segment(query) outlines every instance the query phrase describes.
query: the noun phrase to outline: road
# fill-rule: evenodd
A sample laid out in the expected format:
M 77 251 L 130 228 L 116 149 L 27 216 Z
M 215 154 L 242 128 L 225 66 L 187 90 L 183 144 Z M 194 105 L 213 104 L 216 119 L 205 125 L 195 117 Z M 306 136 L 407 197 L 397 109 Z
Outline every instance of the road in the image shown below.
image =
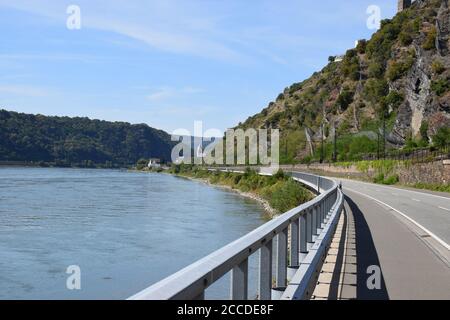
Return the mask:
M 336 179 L 342 182 L 344 192 L 346 196 L 346 202 L 347 214 L 351 216 L 350 221 L 354 221 L 356 249 L 356 298 L 361 299 L 450 299 L 450 196 L 440 195 L 342 179 Z M 368 276 L 367 268 L 373 265 L 379 266 L 381 270 L 381 290 L 369 290 L 366 284 Z

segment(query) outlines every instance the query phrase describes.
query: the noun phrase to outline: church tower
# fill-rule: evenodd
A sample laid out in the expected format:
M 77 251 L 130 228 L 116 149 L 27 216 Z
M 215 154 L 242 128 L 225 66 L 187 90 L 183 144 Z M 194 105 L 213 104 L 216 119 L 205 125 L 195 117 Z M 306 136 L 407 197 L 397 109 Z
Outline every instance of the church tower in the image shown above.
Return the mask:
M 398 12 L 400 12 L 410 7 L 411 6 L 411 2 L 413 1 L 409 0 L 398 0 Z

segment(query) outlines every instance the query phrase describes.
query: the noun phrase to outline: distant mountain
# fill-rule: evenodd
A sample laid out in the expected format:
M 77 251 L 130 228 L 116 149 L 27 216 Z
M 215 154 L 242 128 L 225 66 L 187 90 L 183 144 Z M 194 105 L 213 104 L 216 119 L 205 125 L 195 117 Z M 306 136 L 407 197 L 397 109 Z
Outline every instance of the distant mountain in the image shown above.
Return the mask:
M 282 135 L 280 144 L 282 161 L 293 161 L 310 157 L 311 148 L 316 149 L 315 158 L 320 145 L 322 124 L 325 138 L 327 158 L 331 155 L 335 129 L 338 137 L 339 160 L 357 158 L 357 153 L 374 152 L 378 148 L 377 139 L 384 131 L 389 148 L 424 146 L 433 142 L 433 138 L 441 129 L 448 135 L 450 124 L 450 14 L 449 0 L 417 0 L 407 9 L 397 14 L 393 19 L 382 21 L 381 28 L 367 41 L 362 39 L 355 48 L 347 51 L 344 56 L 330 57 L 328 65 L 322 70 L 313 74 L 310 78 L 287 88 L 261 112 L 249 118 L 237 126 L 244 128 L 279 128 Z
M 104 166 L 108 167 L 134 164 L 141 158 L 155 157 L 170 162 L 171 150 L 173 145 L 168 134 L 163 131 L 154 129 L 145 124 L 132 125 L 124 122 L 112 122 L 87 119 L 89 118 L 52 117 L 40 115 L 34 115 L 0 110 L 0 161 L 44 162 L 64 166 Z

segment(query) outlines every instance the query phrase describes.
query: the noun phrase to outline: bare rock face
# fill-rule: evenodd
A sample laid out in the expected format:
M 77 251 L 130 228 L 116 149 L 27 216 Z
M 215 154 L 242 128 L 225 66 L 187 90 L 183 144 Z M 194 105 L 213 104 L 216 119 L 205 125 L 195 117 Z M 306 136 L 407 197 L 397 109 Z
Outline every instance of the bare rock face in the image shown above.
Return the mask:
M 438 51 L 441 56 L 446 56 L 449 52 L 449 41 L 450 29 L 449 10 L 448 0 L 443 0 L 440 8 L 439 9 L 436 21 L 436 28 L 437 32 L 436 45 Z
M 412 135 L 418 135 L 427 107 L 429 104 L 431 80 L 428 72 L 427 74 L 426 66 L 430 66 L 430 57 L 426 55 L 420 47 L 416 47 L 416 52 L 417 58 L 407 78 L 407 82 L 405 88 L 405 98 L 411 110 L 411 122 L 410 120 Z
M 436 29 L 437 33 L 436 42 L 436 50 L 427 51 L 415 43 L 414 47 L 416 52 L 416 59 L 406 78 L 402 80 L 400 84 L 393 85 L 397 89 L 404 88 L 405 102 L 399 107 L 397 119 L 394 127 L 389 139 L 396 144 L 403 143 L 409 135 L 418 136 L 423 121 L 429 121 L 437 112 L 450 120 L 450 96 L 447 94 L 441 97 L 436 95 L 431 88 L 433 72 L 431 67 L 437 59 L 444 64 L 446 68 L 450 67 L 450 54 L 449 50 L 450 32 L 450 10 L 448 4 L 448 0 L 443 0 L 436 19 Z

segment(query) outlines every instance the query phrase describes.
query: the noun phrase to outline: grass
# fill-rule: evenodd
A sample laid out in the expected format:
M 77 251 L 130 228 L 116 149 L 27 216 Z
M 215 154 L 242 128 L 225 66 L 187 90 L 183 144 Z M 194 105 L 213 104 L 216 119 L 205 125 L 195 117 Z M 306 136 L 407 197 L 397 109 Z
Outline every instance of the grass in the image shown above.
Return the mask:
M 209 171 L 205 169 L 193 166 L 175 166 L 170 169 L 169 172 L 177 175 L 191 178 L 207 180 L 209 183 L 218 185 L 227 186 L 240 191 L 254 194 L 268 202 L 272 208 L 281 213 L 285 212 L 298 206 L 312 199 L 313 197 L 312 193 L 288 176 L 281 170 L 273 176 L 261 176 L 255 171 L 248 168 L 245 173 L 236 173 L 216 171 Z
M 422 183 L 419 183 L 409 186 L 414 188 L 428 190 L 432 191 L 445 192 L 450 193 L 450 184 L 443 185 L 429 184 Z

